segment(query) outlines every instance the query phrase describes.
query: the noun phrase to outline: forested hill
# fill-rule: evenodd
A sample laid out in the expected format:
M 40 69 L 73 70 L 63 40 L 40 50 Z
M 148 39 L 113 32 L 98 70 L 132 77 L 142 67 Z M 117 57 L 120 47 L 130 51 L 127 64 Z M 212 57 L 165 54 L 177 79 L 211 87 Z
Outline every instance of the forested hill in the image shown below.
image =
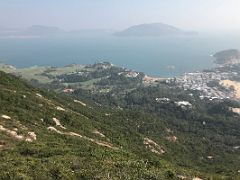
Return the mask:
M 239 164 L 240 124 L 239 117 L 230 112 L 226 113 L 228 106 L 234 106 L 230 102 L 226 104 L 217 103 L 204 108 L 204 104 L 192 101 L 190 106 L 175 103 L 179 97 L 175 92 L 175 99 L 168 104 L 153 104 L 149 107 L 159 108 L 159 112 L 134 108 L 126 110 L 97 106 L 83 99 L 77 99 L 56 94 L 52 92 L 46 92 L 32 87 L 14 76 L 0 72 L 0 179 L 131 179 L 192 179 L 196 177 L 204 179 L 210 178 L 221 179 L 226 178 L 239 179 Z M 136 91 L 132 91 L 132 98 L 137 97 L 143 102 L 148 103 L 142 99 L 149 92 L 158 94 L 154 86 L 147 90 L 143 88 L 140 93 Z

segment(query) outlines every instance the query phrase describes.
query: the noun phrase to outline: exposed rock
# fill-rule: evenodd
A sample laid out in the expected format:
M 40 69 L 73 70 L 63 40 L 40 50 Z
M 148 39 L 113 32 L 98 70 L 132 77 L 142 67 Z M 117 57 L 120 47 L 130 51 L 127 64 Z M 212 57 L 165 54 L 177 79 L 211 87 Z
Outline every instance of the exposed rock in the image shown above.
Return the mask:
M 65 111 L 65 109 L 61 107 L 57 106 L 56 109 L 59 111 Z
M 173 133 L 173 131 L 169 128 L 165 128 L 166 132 L 169 133 Z
M 28 137 L 24 140 L 27 142 L 32 142 L 34 141 L 30 138 Z
M 177 141 L 177 137 L 175 136 L 170 136 L 166 137 L 167 140 L 172 142 L 176 142 Z
M 36 132 L 28 132 L 29 139 L 30 137 L 32 140 L 36 140 L 36 136 L 37 137 L 35 133 Z
M 5 115 L 0 116 L 5 119 L 10 120 L 11 118 L 12 117 Z
M 240 83 L 236 81 L 226 80 L 222 80 L 221 82 L 220 80 L 220 85 L 221 85 L 225 87 L 234 91 L 234 94 L 236 98 L 240 98 Z
M 65 127 L 61 125 L 60 121 L 56 118 L 53 118 L 54 123 L 55 121 L 56 126 L 58 126 L 62 128 L 63 129 L 67 129 Z
M 36 140 L 36 134 L 34 132 L 30 132 L 28 133 L 28 137 L 25 138 L 23 135 L 18 135 L 18 133 L 16 131 L 12 130 L 10 130 L 6 128 L 1 125 L 0 126 L 0 131 L 4 132 L 8 135 L 17 140 L 24 140 L 28 142 L 34 142 L 32 141 Z
M 67 133 L 71 136 L 76 136 L 82 138 L 83 136 L 77 133 L 71 132 Z
M 186 179 L 187 179 L 187 177 L 182 175 L 177 175 L 178 180 L 179 179 L 183 179 L 181 180 Z
M 48 127 L 47 129 L 51 131 L 53 131 L 59 134 L 64 134 L 64 133 L 60 131 L 53 127 Z
M 36 94 L 37 97 L 43 98 L 43 96 L 41 94 L 37 93 Z
M 211 159 L 209 160 L 213 159 L 213 156 L 207 156 L 207 159 Z
M 94 130 L 93 133 L 100 136 L 100 137 L 104 137 L 106 136 L 97 130 Z
M 117 150 L 118 148 L 113 146 L 111 143 L 97 140 L 95 139 L 89 138 L 85 136 L 83 136 L 77 133 L 73 132 L 64 132 L 60 131 L 53 127 L 48 127 L 47 129 L 51 131 L 55 132 L 59 134 L 73 136 L 85 139 L 86 140 L 90 141 L 97 144 L 98 145 L 106 147 Z
M 231 111 L 236 114 L 240 115 L 240 108 L 230 108 L 230 112 Z
M 162 147 L 157 144 L 157 143 L 152 140 L 148 138 L 144 138 L 143 144 L 147 146 L 146 147 L 150 149 L 150 151 L 159 155 L 161 155 L 165 153 L 165 152 Z
M 233 148 L 237 150 L 240 149 L 240 146 L 234 146 Z
M 82 105 L 82 106 L 86 106 L 86 104 L 78 100 L 74 100 L 75 103 L 78 103 Z
M 194 177 L 193 180 L 204 180 L 198 177 Z

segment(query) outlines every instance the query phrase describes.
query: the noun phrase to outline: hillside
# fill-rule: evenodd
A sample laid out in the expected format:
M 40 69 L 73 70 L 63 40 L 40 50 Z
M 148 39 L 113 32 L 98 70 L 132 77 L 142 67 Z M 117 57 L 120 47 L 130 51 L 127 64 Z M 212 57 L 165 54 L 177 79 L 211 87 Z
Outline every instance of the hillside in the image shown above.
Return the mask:
M 129 94 L 127 99 L 129 108 L 124 110 L 94 105 L 94 102 L 45 92 L 32 87 L 16 77 L 0 72 L 0 152 L 1 156 L 0 175 L 1 179 L 12 179 L 16 177 L 24 179 L 32 178 L 37 179 L 157 179 L 177 179 L 186 178 L 191 179 L 198 176 L 203 179 L 208 178 L 231 178 L 236 179 L 240 178 L 238 173 L 239 169 L 239 148 L 240 140 L 239 117 L 227 109 L 231 107 L 239 106 L 231 102 L 213 104 L 201 101 L 197 97 L 189 99 L 187 93 L 163 88 L 149 87 L 136 90 Z M 165 96 L 171 100 L 156 99 L 155 104 L 148 100 L 157 97 Z M 189 100 L 189 104 L 179 100 Z
M 1 162 L 5 162 L 0 164 L 0 177 L 4 179 L 10 179 L 16 177 L 26 179 L 30 178 L 39 179 L 76 179 L 74 178 L 89 179 L 95 178 L 99 179 L 133 177 L 134 178 L 155 177 L 162 176 L 163 172 L 151 165 L 155 170 L 151 170 L 145 169 L 145 165 L 147 159 L 141 159 L 137 153 L 131 152 L 130 147 L 133 146 L 132 151 L 138 143 L 144 152 L 151 152 L 145 149 L 143 142 L 144 137 L 135 131 L 128 130 L 127 124 L 122 125 L 121 121 L 123 121 L 119 115 L 120 112 L 104 111 L 102 109 L 93 107 L 78 100 L 70 99 L 63 97 L 59 97 L 55 94 L 49 94 L 34 88 L 30 86 L 18 79 L 0 72 L 0 108 L 1 119 L 0 132 L 1 140 L 0 153 Z M 126 117 L 130 115 L 121 114 Z
M 113 35 L 120 36 L 133 36 L 137 37 L 152 36 L 170 36 L 189 35 L 195 35 L 198 33 L 194 32 L 187 32 L 170 25 L 159 23 L 154 23 L 150 24 L 143 24 L 132 26 L 122 31 L 116 33 Z
M 224 50 L 216 53 L 212 56 L 215 58 L 215 63 L 218 64 L 232 64 L 239 63 L 240 61 L 240 51 L 236 49 L 231 49 L 227 50 Z
M 74 64 L 63 67 L 44 67 L 34 66 L 32 67 L 19 69 L 7 64 L 0 63 L 0 70 L 9 73 L 19 76 L 28 81 L 33 85 L 38 87 L 42 87 L 53 90 L 57 92 L 72 91 L 79 89 L 86 91 L 91 91 L 95 93 L 107 93 L 111 91 L 120 90 L 123 92 L 131 91 L 133 89 L 142 85 L 142 81 L 146 81 L 146 84 L 154 83 L 154 81 L 161 80 L 160 78 L 153 78 L 145 76 L 145 73 L 139 72 L 125 68 L 116 66 L 108 62 L 102 62 L 91 65 L 82 65 Z

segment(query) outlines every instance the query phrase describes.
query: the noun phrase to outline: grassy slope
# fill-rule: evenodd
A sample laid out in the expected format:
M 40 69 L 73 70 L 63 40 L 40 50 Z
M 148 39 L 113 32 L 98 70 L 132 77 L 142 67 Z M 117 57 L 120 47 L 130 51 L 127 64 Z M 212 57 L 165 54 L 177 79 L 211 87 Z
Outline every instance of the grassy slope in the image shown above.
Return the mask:
M 60 99 L 54 94 L 47 94 L 29 86 L 14 77 L 1 73 L 0 76 L 0 108 L 0 114 L 8 115 L 12 118 L 10 123 L 1 118 L 1 124 L 10 129 L 16 127 L 22 131 L 18 122 L 28 128 L 28 131 L 34 131 L 37 135 L 37 140 L 31 143 L 16 140 L 1 132 L 1 141 L 4 145 L 1 149 L 0 154 L 1 165 L 0 176 L 3 178 L 12 178 L 16 177 L 23 178 L 51 179 L 62 178 L 66 179 L 79 178 L 85 178 L 89 179 L 96 178 L 104 179 L 109 178 L 123 178 L 130 177 L 138 179 L 141 178 L 159 178 L 164 175 L 165 169 L 157 168 L 153 166 L 146 168 L 146 164 L 144 160 L 124 147 L 128 145 L 128 140 L 124 138 L 125 134 L 119 134 L 127 129 L 119 123 L 119 127 L 112 127 L 110 123 L 111 117 L 106 117 L 105 112 L 76 104 L 71 100 Z M 47 130 L 48 126 L 53 125 L 51 121 L 51 117 L 57 117 L 67 129 L 68 131 L 72 131 L 91 138 L 113 143 L 113 145 L 119 148 L 123 145 L 123 148 L 118 150 L 103 147 L 84 139 L 54 133 Z M 105 134 L 106 138 L 98 137 L 91 132 L 97 129 Z M 142 136 L 134 132 L 129 131 L 128 135 L 130 134 L 136 138 L 140 143 Z M 65 108 L 67 112 L 60 112 L 55 109 L 57 105 Z M 44 98 L 37 97 L 35 93 L 41 93 Z M 44 117 L 44 122 L 39 120 Z
M 146 113 L 121 111 L 96 107 L 92 105 L 83 106 L 66 97 L 61 97 L 53 93 L 47 93 L 31 87 L 17 78 L 0 72 L 0 115 L 7 115 L 11 117 L 11 120 L 6 120 L 0 117 L 0 125 L 12 129 L 17 127 L 19 130 L 18 134 L 25 134 L 30 131 L 34 131 L 37 136 L 37 140 L 31 143 L 22 141 L 18 141 L 2 132 L 0 132 L 0 142 L 3 146 L 0 149 L 0 178 L 11 179 L 17 178 L 22 179 L 128 179 L 159 179 L 174 178 L 178 174 L 190 177 L 196 176 L 222 178 L 226 176 L 231 176 L 235 179 L 239 178 L 234 171 L 225 172 L 221 175 L 217 175 L 214 169 L 208 170 L 197 166 L 187 165 L 194 158 L 195 154 L 189 155 L 183 153 L 190 153 L 188 139 L 199 139 L 199 137 L 189 136 L 191 134 L 176 133 L 179 139 L 178 143 L 168 142 L 165 138 L 168 134 L 165 129 L 168 125 L 158 117 Z M 143 139 L 146 137 L 153 139 L 167 151 L 166 155 L 157 155 L 153 153 L 143 145 Z M 51 125 L 64 132 L 74 132 L 87 137 L 87 138 L 81 138 L 58 134 L 46 129 Z M 52 120 L 53 116 L 59 119 L 66 130 L 60 128 L 55 126 Z M 98 145 L 96 142 L 103 142 L 111 143 L 114 148 L 110 148 Z M 101 132 L 107 137 L 101 137 L 93 133 L 94 129 Z M 56 106 L 64 107 L 65 111 L 57 111 Z M 183 157 L 176 158 L 175 153 L 182 154 Z M 139 124 L 144 124 L 143 128 L 139 129 L 137 128 Z M 211 167 L 211 162 L 205 161 L 206 165 Z M 203 141 L 199 148 L 205 148 Z M 36 96 L 36 93 L 40 93 L 43 97 Z M 92 138 L 94 142 L 90 141 L 88 138 Z M 192 149 L 196 152 L 196 147 Z M 22 128 L 24 125 L 27 129 Z M 40 119 L 44 119 L 43 123 Z

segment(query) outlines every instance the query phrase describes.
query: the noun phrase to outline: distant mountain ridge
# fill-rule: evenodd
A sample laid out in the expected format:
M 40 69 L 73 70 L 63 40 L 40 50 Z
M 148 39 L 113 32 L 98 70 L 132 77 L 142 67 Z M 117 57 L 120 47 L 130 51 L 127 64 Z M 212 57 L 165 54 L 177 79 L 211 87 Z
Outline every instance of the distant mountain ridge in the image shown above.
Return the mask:
M 150 24 L 143 24 L 132 26 L 122 31 L 117 32 L 113 30 L 101 29 L 84 29 L 68 30 L 64 30 L 60 28 L 55 26 L 37 25 L 33 25 L 29 27 L 21 28 L 12 28 L 1 26 L 0 27 L 0 38 L 24 38 L 39 37 L 62 36 L 72 36 L 76 37 L 81 36 L 85 37 L 86 36 L 103 36 L 107 35 L 120 36 L 130 36 L 141 37 L 148 36 L 146 37 L 153 36 L 180 36 L 197 35 L 197 32 L 191 31 L 185 31 L 173 26 L 161 23 L 152 23 Z
M 13 37 L 36 37 L 49 36 L 61 34 L 66 32 L 65 31 L 57 27 L 53 26 L 34 25 L 32 25 L 32 26 L 24 28 L 9 28 L 0 26 L 0 37 L 6 37 L 4 38 Z
M 25 30 L 24 29 L 22 33 L 25 33 L 27 35 L 48 35 L 62 33 L 65 31 L 57 27 L 53 26 L 46 26 L 38 25 L 34 25 L 30 27 Z
M 197 33 L 198 32 L 189 31 L 185 31 L 173 26 L 161 23 L 152 23 L 150 24 L 143 24 L 132 26 L 122 31 L 118 32 L 113 35 L 118 36 L 134 36 L 138 37 L 151 36 L 171 36 L 192 35 L 196 35 Z
M 68 31 L 55 26 L 35 25 L 31 25 L 33 26 L 22 28 L 11 28 L 0 26 L 0 38 L 23 38 L 42 37 L 46 37 L 59 36 L 63 37 L 68 36 L 72 36 L 76 37 L 81 36 L 85 37 L 86 36 L 95 36 L 110 35 L 114 32 L 112 30 L 98 29 L 82 29 L 70 30 Z

